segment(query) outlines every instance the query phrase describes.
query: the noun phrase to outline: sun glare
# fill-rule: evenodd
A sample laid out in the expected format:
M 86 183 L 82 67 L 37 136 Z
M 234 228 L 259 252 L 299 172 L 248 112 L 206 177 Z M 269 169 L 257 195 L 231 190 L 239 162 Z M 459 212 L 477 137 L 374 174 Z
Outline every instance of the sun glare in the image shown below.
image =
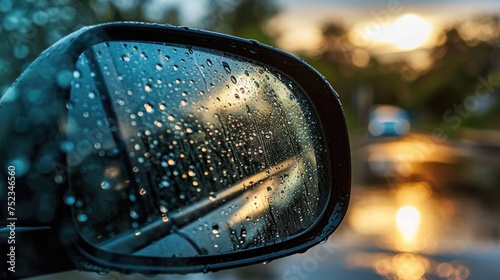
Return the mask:
M 415 49 L 425 44 L 429 40 L 431 33 L 432 29 L 430 23 L 423 18 L 413 14 L 409 14 L 398 18 L 395 22 L 390 25 L 388 34 L 387 35 L 387 41 L 393 43 L 397 47 L 404 50 L 410 50 Z
M 416 232 L 420 224 L 420 213 L 415 207 L 411 206 L 404 206 L 398 210 L 396 217 L 396 223 L 397 227 L 406 239 L 411 239 Z
M 391 45 L 397 50 L 413 50 L 422 47 L 428 43 L 433 33 L 432 27 L 430 22 L 422 17 L 414 14 L 405 14 L 391 21 L 382 23 L 376 21 L 362 24 L 355 26 L 351 38 L 354 44 L 359 45 L 365 45 L 369 47 L 374 47 L 387 45 Z

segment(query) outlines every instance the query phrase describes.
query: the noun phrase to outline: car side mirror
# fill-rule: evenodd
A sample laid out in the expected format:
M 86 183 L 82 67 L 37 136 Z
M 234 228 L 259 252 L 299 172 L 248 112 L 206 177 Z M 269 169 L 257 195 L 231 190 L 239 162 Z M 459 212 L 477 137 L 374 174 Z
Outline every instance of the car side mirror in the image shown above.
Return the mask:
M 136 23 L 110 23 L 83 29 L 62 40 L 45 52 L 15 83 L 0 102 L 1 135 L 0 148 L 2 175 L 5 182 L 9 169 L 17 170 L 15 193 L 19 201 L 16 214 L 18 225 L 51 226 L 75 268 L 103 272 L 111 270 L 149 274 L 212 271 L 261 262 L 303 251 L 327 238 L 339 225 L 347 210 L 350 192 L 350 165 L 348 137 L 342 108 L 337 94 L 323 77 L 302 61 L 281 51 L 250 41 L 224 35 L 178 27 Z M 41 196 L 53 203 L 44 205 Z M 2 219 L 10 216 L 2 209 Z M 3 187 L 3 199 L 9 196 Z

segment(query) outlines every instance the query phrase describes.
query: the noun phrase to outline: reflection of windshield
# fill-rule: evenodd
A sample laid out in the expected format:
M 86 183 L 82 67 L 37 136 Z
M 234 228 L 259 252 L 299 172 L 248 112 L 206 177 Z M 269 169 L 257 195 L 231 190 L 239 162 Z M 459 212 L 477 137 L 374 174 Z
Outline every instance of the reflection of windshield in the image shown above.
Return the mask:
M 89 242 L 115 252 L 134 253 L 165 256 L 229 252 L 235 249 L 257 246 L 292 236 L 308 228 L 323 209 L 327 196 L 318 201 L 319 181 L 325 181 L 324 166 L 318 164 L 317 153 L 323 148 L 312 111 L 299 89 L 290 81 L 265 67 L 225 54 L 190 47 L 135 43 L 112 42 L 94 46 L 80 57 L 72 90 L 68 133 L 73 150 L 68 156 L 71 173 L 71 186 L 76 198 L 73 206 L 74 216 L 82 234 Z M 196 252 L 191 253 L 181 244 L 189 244 Z

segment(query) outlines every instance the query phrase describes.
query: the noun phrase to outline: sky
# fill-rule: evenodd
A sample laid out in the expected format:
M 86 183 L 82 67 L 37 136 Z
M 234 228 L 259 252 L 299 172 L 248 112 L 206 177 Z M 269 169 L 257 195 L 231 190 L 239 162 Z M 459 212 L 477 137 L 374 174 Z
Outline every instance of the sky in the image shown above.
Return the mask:
M 462 21 L 470 17 L 487 13 L 495 13 L 500 15 L 500 0 L 368 0 L 275 0 L 281 9 L 281 13 L 274 18 L 267 27 L 267 31 L 278 40 L 278 46 L 288 51 L 314 51 L 320 47 L 322 43 L 321 27 L 326 23 L 334 21 L 360 33 L 357 37 L 369 35 L 369 38 L 361 38 L 375 42 L 373 49 L 376 53 L 380 50 L 392 52 L 419 47 L 428 47 L 435 43 L 441 31 L 457 21 Z M 209 0 L 187 0 L 183 1 L 169 0 L 152 0 L 149 5 L 148 14 L 153 22 L 155 14 L 161 15 L 162 10 L 176 6 L 180 9 L 182 24 L 194 27 L 200 27 L 200 22 L 206 14 L 206 7 L 211 4 Z M 420 35 L 421 43 L 415 38 L 414 34 Z M 391 46 L 397 46 L 391 49 L 386 47 Z
M 289 51 L 301 51 L 309 49 L 313 51 L 321 44 L 321 26 L 325 23 L 334 21 L 343 25 L 349 29 L 352 36 L 370 42 L 370 51 L 377 53 L 389 53 L 429 47 L 437 42 L 440 32 L 458 21 L 463 21 L 468 18 L 487 13 L 494 13 L 500 16 L 500 0 L 443 0 L 439 1 L 423 0 L 351 0 L 347 1 L 333 0 L 310 0 L 306 1 L 294 0 L 276 0 L 283 10 L 271 24 L 270 33 L 283 40 L 278 41 L 279 46 Z M 308 38 L 308 40 L 299 40 L 295 38 Z
M 342 0 L 306 0 L 308 1 L 300 0 L 275 0 L 278 2 L 283 4 L 294 5 L 305 5 L 321 3 L 328 4 L 344 4 L 348 3 L 350 5 L 367 5 L 371 4 L 380 5 L 384 5 L 391 1 L 387 0 L 352 0 L 348 1 Z M 399 0 L 400 3 L 406 2 L 427 4 L 444 3 L 452 4 L 461 3 L 469 3 L 473 4 L 478 3 L 487 3 L 496 4 L 499 2 L 496 0 Z
M 282 9 L 282 14 L 299 15 L 304 18 L 308 18 L 312 20 L 337 19 L 342 22 L 350 23 L 372 17 L 377 14 L 382 14 L 386 11 L 397 9 L 406 13 L 410 12 L 424 14 L 430 17 L 441 18 L 444 20 L 456 18 L 458 14 L 466 16 L 472 14 L 495 11 L 500 14 L 500 0 L 386 0 L 303 0 L 275 0 Z M 182 1 L 172 0 L 154 0 L 149 2 L 151 8 L 149 12 L 154 15 L 155 12 L 160 12 L 164 9 L 174 6 L 178 6 L 185 25 L 196 25 L 196 22 L 205 16 L 206 6 L 210 4 L 210 0 L 186 0 Z
M 339 20 L 345 22 L 350 23 L 354 21 L 362 20 L 375 15 L 396 10 L 399 13 L 414 13 L 423 14 L 430 17 L 441 18 L 444 20 L 456 18 L 459 16 L 465 16 L 487 12 L 495 11 L 500 15 L 500 1 L 496 0 L 443 0 L 439 1 L 423 0 L 351 0 L 347 1 L 333 0 L 310 0 L 306 1 L 294 0 L 276 0 L 279 5 L 284 8 L 285 13 L 300 14 L 304 17 L 314 17 L 318 19 L 324 17 L 335 17 Z
M 473 6 L 476 5 L 488 5 L 500 7 L 500 2 L 496 0 L 351 0 L 347 1 L 343 0 L 306 0 L 308 1 L 300 0 L 274 0 L 278 3 L 284 7 L 308 6 L 321 5 L 328 5 L 332 6 L 336 5 L 345 6 L 385 6 L 392 2 L 393 3 L 399 3 L 403 5 L 409 4 L 424 5 L 450 5 L 465 4 Z

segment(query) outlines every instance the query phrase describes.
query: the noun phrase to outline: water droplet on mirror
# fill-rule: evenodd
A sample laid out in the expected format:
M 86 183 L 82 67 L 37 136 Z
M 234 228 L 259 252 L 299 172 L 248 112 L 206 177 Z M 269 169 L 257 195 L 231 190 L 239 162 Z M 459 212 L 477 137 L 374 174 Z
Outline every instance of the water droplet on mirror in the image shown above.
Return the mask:
M 161 69 L 162 71 L 163 67 L 162 65 L 158 63 L 158 64 L 155 65 L 156 70 L 160 71 Z
M 126 62 L 130 61 L 130 57 L 127 55 L 123 55 L 122 58 L 123 61 L 128 61 Z
M 230 78 L 232 82 L 232 83 L 237 84 L 237 80 L 235 76 L 231 76 Z
M 77 221 L 82 222 L 84 222 L 88 220 L 88 216 L 87 215 L 82 213 L 82 214 L 77 215 Z
M 162 122 L 161 122 L 157 120 L 155 120 L 154 123 L 157 127 L 162 127 L 163 126 Z
M 216 224 L 212 226 L 212 233 L 214 234 L 218 234 L 220 233 L 219 228 L 220 227 Z
M 209 195 L 209 200 L 214 201 L 216 200 L 216 194 L 214 192 L 210 192 Z
M 173 65 L 173 67 L 172 67 L 174 71 L 177 71 L 179 67 L 177 65 Z
M 125 105 L 125 101 L 121 99 L 117 99 L 116 102 L 121 106 Z
M 64 153 L 68 153 L 72 151 L 74 149 L 74 145 L 72 141 L 67 140 L 62 142 L 61 142 L 60 146 L 60 150 Z
M 227 74 L 231 74 L 231 70 L 228 63 L 224 61 L 223 60 L 222 65 L 224 69 Z
M 66 194 L 63 199 L 65 204 L 69 206 L 71 206 L 75 204 L 76 200 L 75 196 L 74 196 L 71 194 Z
M 107 181 L 102 181 L 100 185 L 101 189 L 106 190 L 110 189 L 111 188 L 111 184 Z
M 93 99 L 97 96 L 96 95 L 94 92 L 90 91 L 88 95 L 89 99 Z
M 81 76 L 81 75 L 80 71 L 76 70 L 73 72 L 73 77 L 76 78 L 80 78 Z
M 146 103 L 145 102 L 144 107 L 148 113 L 152 113 L 154 112 L 154 108 L 152 104 L 148 103 Z
M 211 60 L 209 59 L 208 58 L 206 62 L 209 67 L 211 67 L 213 64 Z
M 136 212 L 132 210 L 131 212 L 130 210 L 130 217 L 133 219 L 137 219 L 139 218 L 139 214 Z

